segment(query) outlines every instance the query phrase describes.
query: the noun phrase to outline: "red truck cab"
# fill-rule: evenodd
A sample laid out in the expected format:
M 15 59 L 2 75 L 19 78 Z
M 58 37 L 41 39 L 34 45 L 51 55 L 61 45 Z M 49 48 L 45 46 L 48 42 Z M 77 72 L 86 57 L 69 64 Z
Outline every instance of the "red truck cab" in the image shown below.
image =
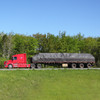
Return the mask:
M 4 62 L 4 67 L 7 68 L 30 68 L 30 64 L 27 64 L 27 58 L 25 53 L 23 54 L 17 54 L 12 56 L 12 60 L 8 60 Z

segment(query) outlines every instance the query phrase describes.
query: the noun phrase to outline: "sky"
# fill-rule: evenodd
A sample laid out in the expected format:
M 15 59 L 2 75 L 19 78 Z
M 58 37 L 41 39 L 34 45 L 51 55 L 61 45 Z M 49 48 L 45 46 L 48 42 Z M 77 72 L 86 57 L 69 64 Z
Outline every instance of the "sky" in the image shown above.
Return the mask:
M 11 32 L 23 34 L 28 35 L 30 35 L 38 33 L 38 32 L 43 34 L 50 33 L 55 35 L 59 35 L 59 32 L 63 32 L 66 31 L 66 35 L 72 35 L 70 36 L 76 35 L 80 32 L 83 36 L 83 33 L 85 37 L 100 37 L 100 0 L 0 0 L 0 32 L 4 32 L 7 33 Z

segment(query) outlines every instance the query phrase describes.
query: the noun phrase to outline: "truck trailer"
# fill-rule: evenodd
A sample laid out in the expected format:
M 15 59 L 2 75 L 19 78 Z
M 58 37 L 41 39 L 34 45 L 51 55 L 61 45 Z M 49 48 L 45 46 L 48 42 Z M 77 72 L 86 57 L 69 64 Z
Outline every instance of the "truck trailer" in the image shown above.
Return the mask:
M 93 55 L 86 53 L 41 53 L 37 54 L 32 57 L 31 58 L 30 60 L 31 64 L 27 64 L 27 60 L 26 53 L 22 53 L 24 54 L 17 54 L 12 56 L 12 59 L 4 62 L 4 67 L 7 68 L 11 69 L 12 68 L 33 68 L 31 69 L 36 68 L 40 68 L 48 66 L 46 65 L 51 65 L 56 66 L 54 65 L 60 66 L 64 68 L 69 68 L 67 67 L 76 68 L 89 68 L 95 64 L 95 59 Z

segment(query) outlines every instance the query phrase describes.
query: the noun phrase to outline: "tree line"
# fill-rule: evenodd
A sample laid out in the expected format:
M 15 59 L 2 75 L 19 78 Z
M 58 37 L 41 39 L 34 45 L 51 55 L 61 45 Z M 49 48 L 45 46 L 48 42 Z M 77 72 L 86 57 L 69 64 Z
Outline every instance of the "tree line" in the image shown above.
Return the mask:
M 43 34 L 37 33 L 30 36 L 28 36 L 20 34 L 11 33 L 7 34 L 3 32 L 1 32 L 0 35 L 0 60 L 3 61 L 7 59 L 10 59 L 12 55 L 22 53 L 27 53 L 28 59 L 37 53 L 68 53 L 90 53 L 95 57 L 96 61 L 96 65 L 99 66 L 100 66 L 100 37 L 83 37 L 85 36 L 80 34 L 82 33 L 76 34 L 78 35 L 72 36 L 66 35 L 66 32 L 59 32 L 59 35 L 55 36 L 55 35 L 49 33 L 45 34 Z

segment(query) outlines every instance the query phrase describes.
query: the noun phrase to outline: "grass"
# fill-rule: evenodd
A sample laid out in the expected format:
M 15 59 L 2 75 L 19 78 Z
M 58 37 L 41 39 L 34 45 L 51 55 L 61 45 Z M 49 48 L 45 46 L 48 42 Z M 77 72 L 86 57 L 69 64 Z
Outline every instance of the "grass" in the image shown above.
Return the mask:
M 100 70 L 17 70 L 13 71 L 0 71 L 0 100 L 99 100 L 100 98 Z

